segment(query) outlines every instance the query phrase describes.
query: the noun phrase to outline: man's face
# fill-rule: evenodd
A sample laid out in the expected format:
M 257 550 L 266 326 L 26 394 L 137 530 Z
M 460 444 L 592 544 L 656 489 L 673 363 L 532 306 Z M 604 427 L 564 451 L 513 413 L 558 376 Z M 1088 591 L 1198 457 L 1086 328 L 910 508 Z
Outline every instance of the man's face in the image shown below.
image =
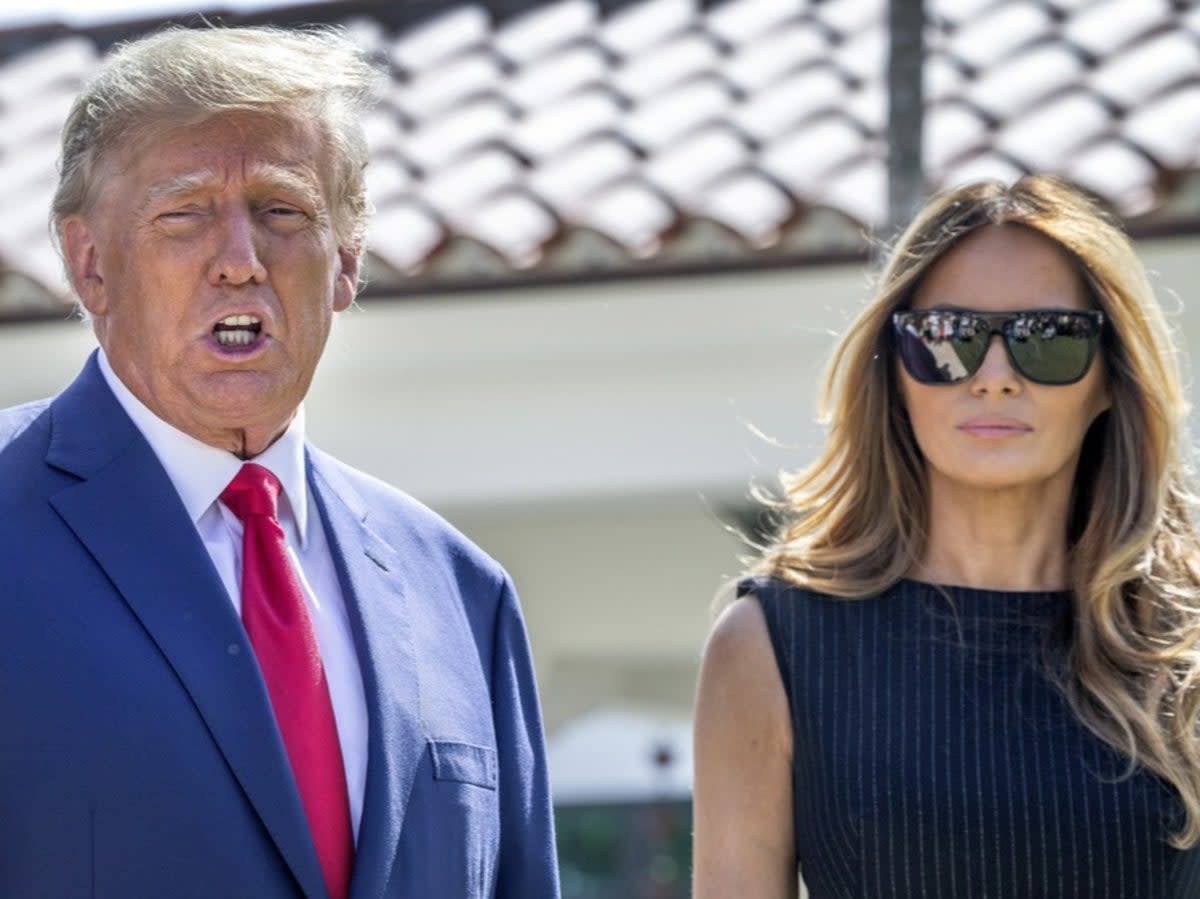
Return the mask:
M 247 457 L 262 451 L 285 429 L 306 393 L 330 330 L 333 315 L 353 301 L 358 273 L 356 252 L 338 245 L 333 230 L 330 164 L 316 125 L 258 114 L 230 113 L 115 148 L 99 161 L 93 208 L 64 222 L 64 245 L 72 277 L 114 371 L 143 403 L 167 422 L 196 438 Z

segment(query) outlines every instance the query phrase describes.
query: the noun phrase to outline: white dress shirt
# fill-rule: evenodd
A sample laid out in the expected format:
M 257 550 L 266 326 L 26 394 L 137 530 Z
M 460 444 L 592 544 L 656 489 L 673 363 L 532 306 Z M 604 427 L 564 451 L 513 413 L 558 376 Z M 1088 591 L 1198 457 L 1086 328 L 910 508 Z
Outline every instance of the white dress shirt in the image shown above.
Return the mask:
M 367 710 L 361 674 L 341 589 L 318 511 L 307 484 L 304 449 L 304 414 L 302 406 L 283 435 L 252 461 L 270 470 L 283 485 L 278 515 L 286 539 L 288 555 L 302 585 L 327 678 L 345 769 L 352 827 L 357 841 L 365 787 L 367 752 Z M 98 359 L 100 370 L 118 401 L 153 449 L 184 504 L 240 618 L 243 523 L 218 498 L 243 465 L 242 458 L 202 442 L 169 425 L 138 400 L 116 375 L 101 349 Z

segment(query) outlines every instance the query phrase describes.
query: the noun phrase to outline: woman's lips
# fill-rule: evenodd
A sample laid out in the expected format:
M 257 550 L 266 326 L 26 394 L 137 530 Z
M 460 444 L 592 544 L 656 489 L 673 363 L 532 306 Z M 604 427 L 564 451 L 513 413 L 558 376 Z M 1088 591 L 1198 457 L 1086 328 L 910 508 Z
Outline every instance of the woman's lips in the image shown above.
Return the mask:
M 1018 419 L 1007 417 L 984 416 L 971 419 L 959 425 L 958 429 L 972 436 L 987 438 L 999 438 L 1019 436 L 1028 433 L 1034 430 L 1028 424 Z

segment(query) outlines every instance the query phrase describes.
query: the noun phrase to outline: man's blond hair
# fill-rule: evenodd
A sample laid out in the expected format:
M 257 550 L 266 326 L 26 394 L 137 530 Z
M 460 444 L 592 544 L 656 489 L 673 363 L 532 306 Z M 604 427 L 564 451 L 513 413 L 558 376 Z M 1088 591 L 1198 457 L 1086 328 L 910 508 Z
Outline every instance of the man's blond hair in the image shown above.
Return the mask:
M 54 239 L 61 244 L 63 222 L 71 215 L 86 213 L 96 196 L 98 162 L 108 153 L 169 128 L 197 124 L 222 113 L 253 112 L 319 124 L 331 167 L 330 202 L 334 229 L 340 246 L 361 254 L 369 211 L 363 174 L 369 154 L 360 121 L 363 113 L 374 101 L 379 72 L 340 29 L 328 27 L 299 30 L 263 27 L 189 29 L 175 26 L 118 47 L 74 102 L 63 129 L 58 185 L 52 203 L 51 222 Z

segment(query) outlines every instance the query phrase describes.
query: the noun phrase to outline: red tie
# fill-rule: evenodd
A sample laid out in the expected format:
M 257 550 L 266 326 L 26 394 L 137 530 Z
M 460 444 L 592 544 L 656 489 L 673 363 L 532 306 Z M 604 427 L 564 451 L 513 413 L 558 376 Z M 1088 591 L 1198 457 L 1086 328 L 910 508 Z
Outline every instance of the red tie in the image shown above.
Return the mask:
M 344 899 L 348 893 L 354 848 L 343 763 L 328 686 L 300 583 L 288 559 L 284 535 L 276 513 L 281 484 L 271 472 L 258 464 L 246 463 L 221 495 L 221 500 L 243 522 L 242 619 L 260 665 L 310 828 L 331 899 Z

